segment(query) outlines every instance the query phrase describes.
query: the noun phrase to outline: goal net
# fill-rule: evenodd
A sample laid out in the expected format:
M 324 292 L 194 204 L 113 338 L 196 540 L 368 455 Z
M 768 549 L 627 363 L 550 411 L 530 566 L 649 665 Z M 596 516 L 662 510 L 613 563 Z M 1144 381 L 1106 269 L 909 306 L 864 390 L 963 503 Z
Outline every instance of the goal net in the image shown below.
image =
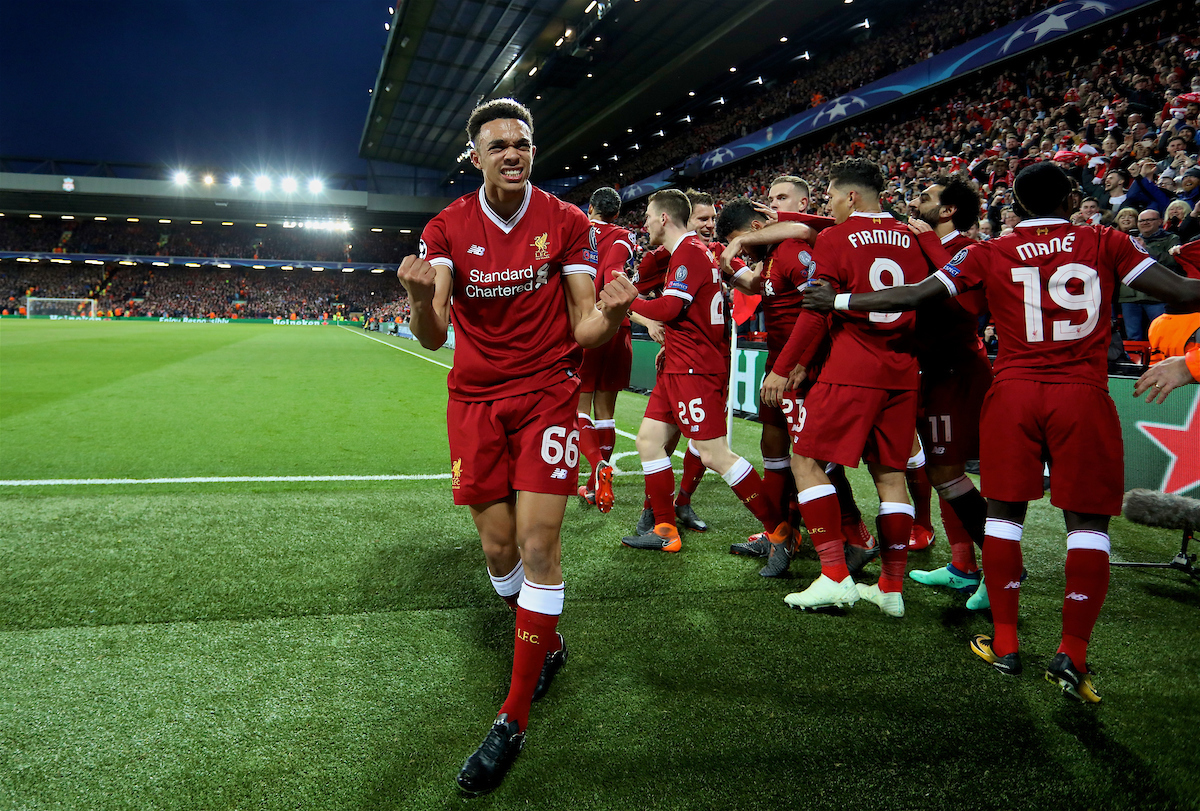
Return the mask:
M 46 316 L 96 318 L 97 299 L 85 298 L 42 298 L 28 297 L 26 304 L 26 317 Z

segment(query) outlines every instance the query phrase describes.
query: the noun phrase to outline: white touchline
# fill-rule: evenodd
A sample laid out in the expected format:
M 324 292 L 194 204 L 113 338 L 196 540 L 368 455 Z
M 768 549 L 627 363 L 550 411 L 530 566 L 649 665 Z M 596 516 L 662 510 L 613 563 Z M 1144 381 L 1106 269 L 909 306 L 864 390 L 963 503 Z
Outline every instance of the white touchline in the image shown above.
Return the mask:
M 363 333 L 363 331 L 339 325 L 340 328 L 356 334 L 360 334 L 367 339 L 372 340 L 412 356 L 449 370 L 451 366 L 403 348 L 392 343 Z
M 363 334 L 361 330 L 339 325 L 340 328 L 356 334 L 360 334 L 369 339 L 410 355 L 450 370 L 452 367 L 448 365 L 411 351 L 398 346 L 390 342 L 368 335 Z M 616 429 L 616 434 L 632 440 L 636 440 L 636 435 L 627 432 L 620 429 Z M 674 456 L 682 459 L 684 456 L 683 452 L 675 451 Z
M 125 478 L 89 479 L 0 480 L 0 486 L 12 487 L 35 486 L 150 484 L 191 483 L 245 483 L 268 482 L 329 482 L 352 481 L 425 481 L 451 479 L 451 473 L 435 474 L 403 474 L 300 476 L 241 476 L 219 477 L 176 477 L 143 479 Z M 616 470 L 615 476 L 643 476 L 642 470 L 628 471 Z

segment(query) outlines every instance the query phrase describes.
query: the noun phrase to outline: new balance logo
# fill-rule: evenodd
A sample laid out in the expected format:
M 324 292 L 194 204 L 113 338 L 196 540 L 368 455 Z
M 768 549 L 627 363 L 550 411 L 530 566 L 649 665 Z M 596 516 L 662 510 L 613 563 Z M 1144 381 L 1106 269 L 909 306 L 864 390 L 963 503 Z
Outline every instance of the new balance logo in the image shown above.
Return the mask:
M 485 252 L 484 248 L 478 245 L 472 244 L 467 253 L 478 256 L 483 256 Z
M 1021 585 L 1019 581 L 1011 581 L 1003 588 L 1008 589 L 1019 589 Z
M 1076 592 L 1073 592 L 1066 595 L 1066 599 L 1078 601 L 1086 601 L 1090 598 L 1087 595 Z
M 560 480 L 564 480 L 567 478 L 568 470 L 564 468 L 556 468 L 551 474 L 551 478 Z
M 908 549 L 908 543 L 902 544 L 894 544 L 889 546 L 889 548 L 896 551 L 900 551 Z

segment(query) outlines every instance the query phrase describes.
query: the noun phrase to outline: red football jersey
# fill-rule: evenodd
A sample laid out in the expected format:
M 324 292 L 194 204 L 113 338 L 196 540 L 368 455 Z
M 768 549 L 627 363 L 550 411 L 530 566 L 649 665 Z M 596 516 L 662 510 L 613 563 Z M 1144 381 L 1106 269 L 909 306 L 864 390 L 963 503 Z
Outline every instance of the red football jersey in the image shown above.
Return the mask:
M 528 184 L 523 204 L 511 220 L 503 220 L 487 205 L 483 189 L 458 199 L 430 221 L 421 236 L 420 255 L 432 264 L 448 266 L 454 276 L 451 315 L 455 333 L 455 358 L 447 381 L 451 398 L 478 401 L 518 395 L 546 387 L 578 369 L 582 350 L 573 338 L 563 276 L 575 274 L 595 275 L 595 253 L 590 247 L 590 226 L 584 212 Z
M 644 254 L 638 266 L 635 286 L 640 294 L 644 295 L 661 286 L 664 282 L 671 257 L 670 253 L 664 246 L 659 246 Z M 719 260 L 726 246 L 721 242 L 706 243 L 716 259 Z M 735 277 L 747 266 L 739 257 L 733 257 L 732 264 Z M 706 244 L 700 239 L 701 245 Z
M 761 293 L 766 324 L 768 351 L 767 369 L 771 369 L 787 341 L 802 309 L 803 298 L 801 291 L 812 277 L 816 269 L 812 246 L 802 240 L 787 239 L 777 244 L 765 260 L 762 274 Z
M 816 243 L 817 277 L 830 280 L 840 292 L 866 292 L 923 281 L 931 267 L 911 232 L 888 213 L 855 212 L 843 223 L 821 231 Z M 822 382 L 862 387 L 895 390 L 915 390 L 918 386 L 918 366 L 915 356 L 915 314 L 837 311 L 831 323 L 829 356 L 821 372 Z
M 730 341 L 726 323 L 724 298 L 720 282 L 720 272 L 714 254 L 694 232 L 686 233 L 672 252 L 664 286 L 664 296 L 677 296 L 685 301 L 685 308 L 675 320 L 665 324 L 665 373 L 686 374 L 729 374 Z
M 978 336 L 978 323 L 980 315 L 986 311 L 986 301 L 981 290 L 971 290 L 951 299 L 922 307 L 917 310 L 917 348 L 920 366 L 923 371 L 950 370 L 963 363 L 964 357 L 982 352 L 982 344 Z M 937 261 L 930 251 L 925 251 L 935 267 L 939 267 L 960 251 L 976 245 L 976 241 L 955 230 L 938 241 L 944 252 L 944 261 Z
M 995 380 L 1020 379 L 1057 383 L 1086 383 L 1107 389 L 1107 348 L 1111 340 L 1110 321 L 1113 294 L 1120 280 L 1128 284 L 1155 262 L 1132 236 L 1103 226 L 1076 226 L 1058 218 L 1036 218 L 1019 223 L 1014 232 L 959 252 L 936 275 L 953 295 L 981 286 L 997 328 L 1000 346 L 995 366 Z
M 591 221 L 590 249 L 596 253 L 596 286 L 597 293 L 611 280 L 615 271 L 627 271 L 628 263 L 634 255 L 633 238 L 629 231 L 618 226 L 600 221 Z

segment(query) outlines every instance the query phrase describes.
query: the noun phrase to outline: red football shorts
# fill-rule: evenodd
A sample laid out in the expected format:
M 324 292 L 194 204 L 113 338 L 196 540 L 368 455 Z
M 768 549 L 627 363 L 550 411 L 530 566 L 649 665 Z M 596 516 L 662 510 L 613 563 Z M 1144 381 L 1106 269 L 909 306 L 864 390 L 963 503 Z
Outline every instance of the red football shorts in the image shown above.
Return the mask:
M 694 440 L 705 440 L 721 438 L 726 435 L 727 390 L 725 377 L 720 375 L 664 374 L 659 375 L 649 399 L 645 413 L 646 418 L 678 426 L 684 438 Z
M 979 457 L 979 426 L 983 401 L 992 382 L 992 369 L 987 357 L 973 352 L 970 357 L 950 368 L 922 368 L 921 383 L 921 413 L 917 426 L 926 455 L 927 463 L 935 465 L 960 465 Z
M 1122 432 L 1115 405 L 1106 391 L 1087 384 L 1047 383 L 1023 380 L 1006 380 L 994 384 L 986 396 L 982 410 L 980 450 L 981 490 L 984 497 L 1009 502 L 1038 501 L 1043 495 L 1043 461 L 1050 462 L 1051 504 L 1061 509 L 1087 514 L 1120 515 L 1124 485 Z
M 568 378 L 546 389 L 481 403 L 449 399 L 447 410 L 453 497 L 456 505 L 475 505 L 506 498 L 513 490 L 558 495 L 574 495 L 577 491 L 579 452 L 575 422 L 579 395 L 577 378 Z
M 911 452 L 917 408 L 917 391 L 877 389 L 828 383 L 818 380 L 806 397 L 793 426 L 792 439 L 794 453 L 808 458 L 856 468 L 860 460 L 904 471 Z
M 582 363 L 579 372 L 582 392 L 607 391 L 621 391 L 629 386 L 632 362 L 631 327 L 623 325 L 608 343 L 600 347 L 584 350 Z

